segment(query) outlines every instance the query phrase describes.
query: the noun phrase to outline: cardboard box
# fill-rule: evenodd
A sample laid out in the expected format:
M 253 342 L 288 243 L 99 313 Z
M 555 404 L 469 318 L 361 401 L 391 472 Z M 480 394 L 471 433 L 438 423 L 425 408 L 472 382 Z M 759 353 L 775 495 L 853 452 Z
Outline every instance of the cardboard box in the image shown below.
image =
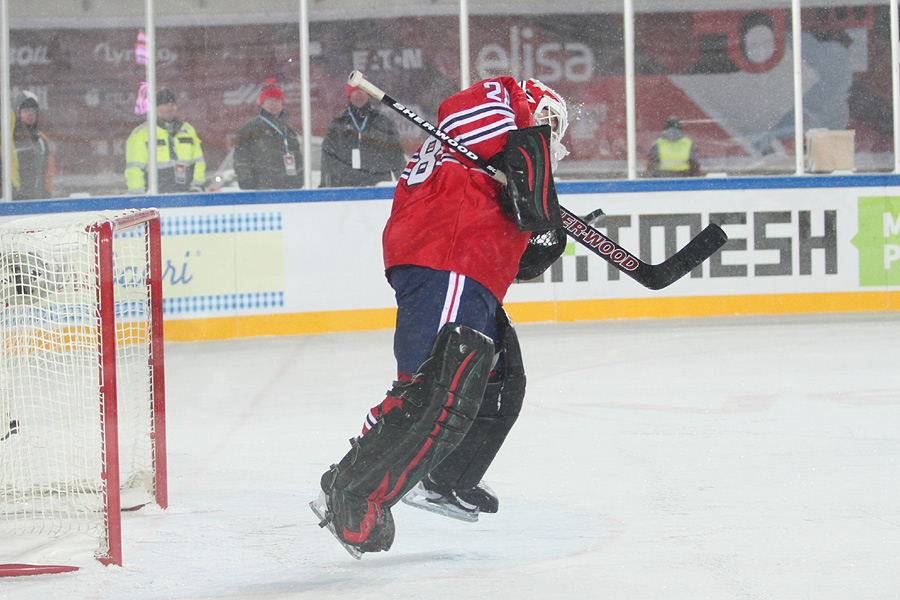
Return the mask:
M 806 154 L 805 169 L 810 172 L 829 172 L 839 170 L 854 170 L 854 148 L 855 130 L 841 130 L 811 129 L 806 134 Z

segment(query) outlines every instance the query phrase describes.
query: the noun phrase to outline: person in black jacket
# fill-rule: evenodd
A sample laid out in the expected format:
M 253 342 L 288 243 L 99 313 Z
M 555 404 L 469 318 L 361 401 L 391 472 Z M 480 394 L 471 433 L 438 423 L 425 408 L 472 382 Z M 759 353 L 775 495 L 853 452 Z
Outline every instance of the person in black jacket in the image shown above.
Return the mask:
M 234 156 L 234 167 L 240 188 L 253 190 L 272 189 L 300 189 L 303 185 L 302 157 L 299 138 L 296 131 L 288 122 L 288 114 L 283 111 L 284 95 L 275 78 L 269 78 L 263 84 L 259 100 L 261 107 L 258 115 L 246 123 L 237 134 Z
M 320 187 L 360 187 L 371 186 L 383 181 L 397 180 L 405 167 L 406 161 L 397 126 L 392 119 L 381 113 L 371 104 L 369 95 L 361 89 L 347 86 L 348 108 L 335 117 L 328 128 L 322 144 L 321 171 Z
M 15 119 L 13 142 L 14 151 L 17 155 L 19 174 L 19 190 L 14 190 L 13 199 L 20 200 L 46 199 L 52 197 L 55 162 L 48 137 L 39 128 L 39 103 L 36 95 L 29 91 L 21 91 L 14 103 Z

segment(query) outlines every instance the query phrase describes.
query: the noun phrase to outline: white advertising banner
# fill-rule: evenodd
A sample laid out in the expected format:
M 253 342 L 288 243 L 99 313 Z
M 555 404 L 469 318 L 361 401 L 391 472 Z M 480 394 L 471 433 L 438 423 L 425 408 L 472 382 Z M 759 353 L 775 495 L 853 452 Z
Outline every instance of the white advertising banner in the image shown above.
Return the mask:
M 603 185 L 568 186 L 588 193 L 562 193 L 559 202 L 573 213 L 584 215 L 600 207 L 608 214 L 596 228 L 648 263 L 660 264 L 711 222 L 719 223 L 730 238 L 722 250 L 675 284 L 658 291 L 646 289 L 570 237 L 565 254 L 538 279 L 514 283 L 505 300 L 511 314 L 520 320 L 600 318 L 755 312 L 777 312 L 772 303 L 785 301 L 783 311 L 890 310 L 890 287 L 900 285 L 900 188 L 883 186 L 794 188 L 788 187 L 602 193 Z M 389 327 L 395 298 L 383 274 L 381 235 L 392 201 L 386 197 L 355 200 L 351 189 L 336 202 L 320 194 L 302 195 L 303 201 L 274 200 L 272 204 L 242 203 L 236 194 L 234 204 L 162 207 L 164 310 L 166 321 L 215 321 L 216 332 L 203 335 L 232 335 L 221 319 L 247 319 L 242 335 Z M 246 196 L 248 200 L 270 199 L 270 195 Z
M 162 210 L 164 296 L 166 318 L 192 318 L 388 308 L 394 303 L 392 293 L 383 276 L 380 246 L 381 229 L 389 213 L 390 200 L 352 202 L 311 202 L 284 204 L 176 208 Z
M 562 204 L 577 214 L 586 214 L 599 206 L 608 214 L 596 227 L 646 262 L 658 264 L 683 246 L 711 221 L 720 224 L 730 238 L 722 250 L 681 280 L 659 291 L 645 289 L 571 238 L 565 256 L 546 273 L 540 282 L 515 285 L 506 302 L 549 300 L 571 300 L 654 297 L 802 293 L 858 290 L 859 286 L 859 254 L 850 242 L 858 232 L 857 202 L 860 197 L 872 194 L 872 188 L 819 190 L 762 190 L 698 191 L 638 194 L 574 195 L 561 197 Z
M 893 198 L 882 188 L 819 188 L 815 189 L 770 189 L 561 195 L 561 203 L 577 214 L 585 214 L 601 206 L 608 215 L 597 227 L 646 262 L 660 263 L 712 221 L 721 225 L 730 238 L 722 250 L 683 279 L 660 291 L 645 289 L 571 238 L 564 256 L 536 281 L 514 283 L 506 303 L 663 297 L 795 294 L 883 290 L 900 272 L 900 189 Z M 360 310 L 394 307 L 392 292 L 384 279 L 381 255 L 381 233 L 390 208 L 390 199 L 205 208 L 168 209 L 163 211 L 167 317 L 212 317 L 230 311 L 249 314 Z

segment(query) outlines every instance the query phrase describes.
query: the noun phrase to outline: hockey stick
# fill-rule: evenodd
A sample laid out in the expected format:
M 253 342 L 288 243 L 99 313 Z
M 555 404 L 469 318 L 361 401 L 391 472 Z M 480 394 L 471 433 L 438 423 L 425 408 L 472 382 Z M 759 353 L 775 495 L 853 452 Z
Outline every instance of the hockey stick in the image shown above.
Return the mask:
M 642 285 L 650 289 L 658 290 L 670 285 L 697 267 L 726 243 L 727 235 L 717 224 L 711 223 L 679 251 L 661 263 L 655 265 L 644 262 L 564 207 L 560 207 L 564 227 L 568 235 Z M 507 181 L 505 174 L 474 152 L 436 127 L 368 81 L 360 71 L 355 70 L 348 76 L 348 84 L 352 87 L 358 87 L 451 148 L 485 171 L 501 184 L 506 185 Z

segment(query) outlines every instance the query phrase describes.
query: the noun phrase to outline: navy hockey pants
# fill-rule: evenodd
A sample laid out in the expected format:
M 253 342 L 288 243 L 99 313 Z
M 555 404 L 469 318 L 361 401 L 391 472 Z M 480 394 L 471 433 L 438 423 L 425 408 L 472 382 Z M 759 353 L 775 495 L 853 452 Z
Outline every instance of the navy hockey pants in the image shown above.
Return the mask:
M 430 355 L 438 331 L 447 323 L 457 323 L 474 329 L 488 336 L 497 344 L 497 329 L 495 316 L 499 302 L 485 287 L 475 280 L 454 272 L 433 270 L 425 267 L 405 265 L 391 268 L 388 274 L 389 281 L 395 292 L 398 309 L 394 342 L 394 352 L 397 362 L 398 374 L 412 375 Z

